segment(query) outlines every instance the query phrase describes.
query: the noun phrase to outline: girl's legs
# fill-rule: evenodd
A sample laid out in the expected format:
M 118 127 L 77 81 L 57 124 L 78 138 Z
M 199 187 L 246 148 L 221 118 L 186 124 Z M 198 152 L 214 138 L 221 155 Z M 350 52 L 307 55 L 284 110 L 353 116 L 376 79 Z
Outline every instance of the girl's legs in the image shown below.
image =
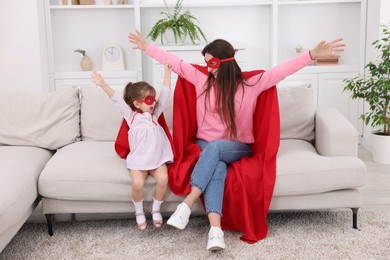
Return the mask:
M 130 174 L 132 179 L 132 198 L 135 208 L 135 212 L 137 225 L 140 230 L 145 230 L 147 225 L 146 224 L 146 220 L 143 208 L 143 196 L 144 186 L 145 180 L 149 172 L 145 171 L 135 170 L 130 170 Z
M 168 186 L 168 170 L 166 164 L 164 164 L 154 170 L 150 171 L 150 174 L 155 178 L 156 182 L 156 190 L 155 195 L 153 199 L 152 211 L 153 225 L 160 228 L 163 222 L 162 216 L 160 212 L 160 207 L 165 197 Z

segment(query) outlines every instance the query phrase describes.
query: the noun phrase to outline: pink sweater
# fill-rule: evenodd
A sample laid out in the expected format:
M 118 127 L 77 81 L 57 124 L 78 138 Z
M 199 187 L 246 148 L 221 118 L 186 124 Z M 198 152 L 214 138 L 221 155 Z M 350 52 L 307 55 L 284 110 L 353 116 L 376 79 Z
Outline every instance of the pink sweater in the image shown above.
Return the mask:
M 239 87 L 235 95 L 235 113 L 237 132 L 237 137 L 235 141 L 240 141 L 246 143 L 254 143 L 253 128 L 253 116 L 258 95 L 269 88 L 275 85 L 286 77 L 308 65 L 312 62 L 309 52 L 305 52 L 299 56 L 294 58 L 258 75 L 249 78 L 244 81 L 248 85 L 243 92 L 243 87 Z M 209 142 L 214 140 L 229 139 L 228 132 L 220 117 L 215 110 L 215 94 L 212 90 L 210 93 L 210 105 L 208 101 L 205 108 L 205 95 L 201 94 L 204 90 L 207 80 L 207 76 L 188 63 L 182 60 L 178 57 L 151 44 L 150 43 L 145 53 L 163 64 L 169 63 L 173 66 L 172 70 L 176 73 L 190 82 L 195 86 L 197 95 L 197 138 L 202 139 Z

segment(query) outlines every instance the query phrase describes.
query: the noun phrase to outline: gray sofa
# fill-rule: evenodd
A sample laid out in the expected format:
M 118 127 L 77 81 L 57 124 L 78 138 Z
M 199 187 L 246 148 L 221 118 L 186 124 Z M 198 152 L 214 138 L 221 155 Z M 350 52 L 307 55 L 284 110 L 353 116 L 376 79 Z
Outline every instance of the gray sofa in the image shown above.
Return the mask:
M 100 89 L 86 86 L 78 88 L 69 87 L 57 92 L 32 94 L 0 93 L 0 172 L 2 180 L 0 184 L 0 251 L 5 247 L 27 219 L 40 200 L 42 200 L 42 211 L 47 217 L 49 233 L 53 234 L 53 216 L 65 213 L 133 213 L 134 209 L 131 200 L 131 179 L 124 160 L 119 158 L 114 151 L 114 141 L 122 119 L 108 98 Z M 339 208 L 353 208 L 353 226 L 356 227 L 357 210 L 361 205 L 361 194 L 358 189 L 366 183 L 366 168 L 363 162 L 357 158 L 358 136 L 353 126 L 335 109 L 313 109 L 312 92 L 309 84 L 279 89 L 279 99 L 281 114 L 281 142 L 277 160 L 277 174 L 271 210 L 317 210 Z M 173 211 L 183 198 L 168 192 L 161 209 L 166 215 Z M 154 187 L 154 180 L 148 177 L 145 189 L 145 211 L 150 210 Z M 199 202 L 194 208 L 193 214 L 205 214 Z M 172 105 L 165 112 L 168 124 L 171 124 Z

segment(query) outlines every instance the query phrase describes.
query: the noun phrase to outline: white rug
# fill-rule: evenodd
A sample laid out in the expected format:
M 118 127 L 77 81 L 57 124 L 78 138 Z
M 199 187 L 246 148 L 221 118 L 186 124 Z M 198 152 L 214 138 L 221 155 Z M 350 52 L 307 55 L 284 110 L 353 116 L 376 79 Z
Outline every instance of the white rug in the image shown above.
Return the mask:
M 280 259 L 390 259 L 390 211 L 367 211 L 360 209 L 358 219 L 359 230 L 352 229 L 352 212 L 348 210 L 331 211 L 321 212 L 270 213 L 268 218 L 269 226 L 269 234 L 267 238 L 252 245 L 239 241 L 240 233 L 225 231 L 226 250 L 215 253 L 206 251 L 208 224 L 204 217 L 193 217 L 185 230 L 181 231 L 165 225 L 160 229 L 153 228 L 149 220 L 147 231 L 141 232 L 136 229 L 134 219 L 61 222 L 54 222 L 54 236 L 49 237 L 46 224 L 40 223 L 26 223 L 0 255 L 0 259 L 8 260 L 27 259 L 134 259 Z

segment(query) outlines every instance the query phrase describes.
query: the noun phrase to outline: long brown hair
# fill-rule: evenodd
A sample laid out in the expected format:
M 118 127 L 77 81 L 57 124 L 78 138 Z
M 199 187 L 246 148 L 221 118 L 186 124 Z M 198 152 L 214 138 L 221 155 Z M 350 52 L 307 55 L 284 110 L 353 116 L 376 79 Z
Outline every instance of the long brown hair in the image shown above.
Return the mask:
M 133 102 L 138 99 L 143 99 L 146 95 L 148 93 L 154 96 L 156 95 L 156 90 L 150 85 L 146 82 L 142 81 L 138 82 L 134 82 L 136 83 L 129 82 L 126 86 L 124 90 L 124 94 L 123 96 L 124 100 L 132 109 L 137 111 L 142 112 L 142 111 L 134 106 Z
M 240 84 L 243 84 L 242 73 L 241 69 L 235 60 L 222 62 L 218 70 L 217 79 L 209 72 L 206 89 L 202 93 L 206 95 L 206 100 L 210 101 L 210 91 L 213 84 L 214 83 L 216 99 L 216 110 L 222 121 L 228 130 L 229 137 L 234 140 L 237 136 L 237 129 L 235 121 L 235 94 Z M 217 39 L 205 46 L 202 52 L 203 57 L 207 53 L 220 59 L 224 59 L 234 57 L 236 51 L 230 43 L 222 39 Z

